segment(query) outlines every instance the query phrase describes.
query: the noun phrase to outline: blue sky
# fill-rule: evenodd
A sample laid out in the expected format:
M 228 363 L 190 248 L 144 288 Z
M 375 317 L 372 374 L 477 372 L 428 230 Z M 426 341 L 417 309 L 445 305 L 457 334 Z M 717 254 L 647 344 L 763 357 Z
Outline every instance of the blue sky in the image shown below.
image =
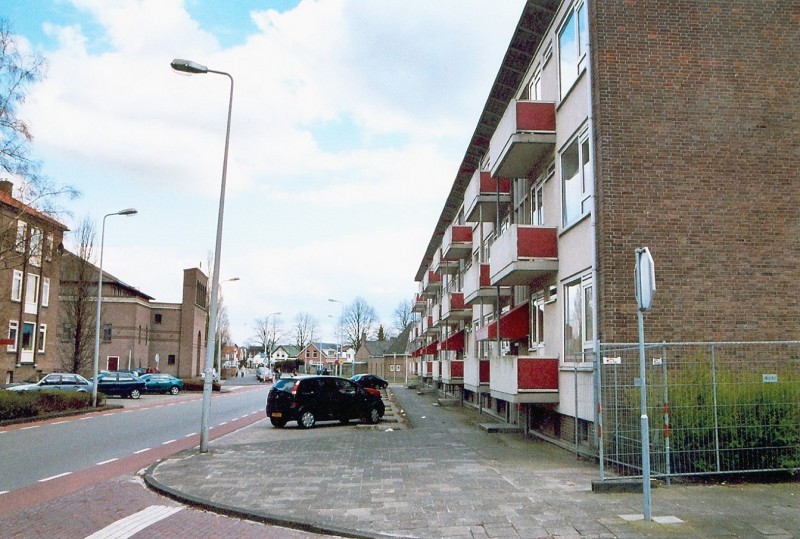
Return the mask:
M 23 44 L 48 59 L 47 78 L 33 88 L 20 113 L 33 127 L 35 153 L 50 177 L 78 188 L 83 196 L 66 204 L 73 216 L 63 219 L 72 229 L 87 215 L 99 226 L 103 215 L 133 206 L 139 215 L 106 219 L 105 270 L 161 301 L 180 301 L 182 269 L 200 265 L 206 271 L 215 240 L 228 94 L 228 79 L 217 75 L 178 75 L 168 67 L 172 58 L 186 58 L 234 76 L 235 84 L 220 279 L 241 278 L 222 285 L 235 342 L 242 345 L 255 334 L 254 320 L 280 310 L 287 336 L 294 316 L 301 311 L 317 318 L 320 337 L 334 342 L 341 305 L 327 301 L 331 297 L 348 304 L 360 295 L 373 307 L 388 330 L 397 305 L 417 291 L 413 279 L 524 4 L 523 0 L 229 0 L 2 0 L 0 11 Z

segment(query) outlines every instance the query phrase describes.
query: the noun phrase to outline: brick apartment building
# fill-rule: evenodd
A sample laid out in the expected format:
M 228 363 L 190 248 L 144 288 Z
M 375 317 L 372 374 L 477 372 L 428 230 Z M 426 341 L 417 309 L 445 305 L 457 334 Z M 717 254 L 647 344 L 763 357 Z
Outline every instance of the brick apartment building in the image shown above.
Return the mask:
M 206 353 L 207 293 L 207 277 L 199 268 L 184 269 L 182 299 L 180 303 L 157 302 L 151 297 L 107 272 L 103 273 L 103 295 L 100 325 L 101 331 L 99 362 L 99 370 L 111 370 L 135 368 L 151 368 L 183 378 L 198 376 L 204 365 Z M 62 301 L 69 301 L 69 297 L 77 283 L 67 271 L 61 285 Z M 62 320 L 62 340 L 67 345 L 74 331 L 68 320 Z M 89 273 L 96 282 L 98 267 L 91 265 Z M 92 288 L 91 302 L 96 306 L 96 288 Z M 65 259 L 78 258 L 73 253 L 65 252 Z M 76 264 L 64 264 L 70 269 Z M 94 327 L 90 331 L 94 336 Z
M 60 264 L 63 235 L 67 227 L 13 197 L 13 183 L 3 179 L 0 183 L 0 319 L 5 327 L 2 336 L 6 342 L 0 346 L 0 370 L 3 374 L 2 383 L 6 384 L 35 377 L 37 371 L 54 369 L 57 363 L 58 351 L 55 345 L 58 323 L 58 303 Z
M 649 342 L 799 340 L 800 296 L 795 292 L 800 254 L 800 2 L 794 0 L 636 0 L 528 0 L 414 278 L 420 284 L 413 306 L 419 318 L 410 335 L 417 375 L 498 417 L 556 438 L 571 440 L 577 430 L 586 444 L 593 421 L 593 358 L 603 343 L 637 343 L 637 308 L 633 280 L 636 248 L 648 246 L 654 259 L 658 289 L 652 311 L 646 315 Z

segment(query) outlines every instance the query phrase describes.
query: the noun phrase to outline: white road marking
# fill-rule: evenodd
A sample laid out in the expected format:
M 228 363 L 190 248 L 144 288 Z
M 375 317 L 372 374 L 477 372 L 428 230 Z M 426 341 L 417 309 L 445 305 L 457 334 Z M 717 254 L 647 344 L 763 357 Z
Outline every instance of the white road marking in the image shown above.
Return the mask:
M 19 430 L 28 430 L 32 429 L 39 428 L 40 425 L 35 425 L 33 426 L 23 427 Z
M 105 465 L 106 464 L 117 461 L 119 459 L 117 458 L 113 458 L 100 462 L 96 463 L 97 466 Z
M 134 452 L 134 454 L 138 454 L 143 453 L 150 450 L 152 448 L 145 448 Z
M 177 440 L 173 439 L 171 440 L 169 440 L 162 443 L 162 445 L 166 445 L 172 443 L 173 443 Z
M 73 472 L 67 472 L 49 477 L 42 479 L 41 478 L 38 482 L 42 483 L 45 482 L 59 478 L 70 475 Z
M 178 507 L 160 506 L 154 505 L 127 517 L 117 521 L 102 529 L 86 537 L 86 539 L 125 539 L 131 537 L 140 531 L 160 521 L 181 510 L 183 507 Z
M 11 491 L 0 491 L 0 495 L 6 494 L 10 492 Z

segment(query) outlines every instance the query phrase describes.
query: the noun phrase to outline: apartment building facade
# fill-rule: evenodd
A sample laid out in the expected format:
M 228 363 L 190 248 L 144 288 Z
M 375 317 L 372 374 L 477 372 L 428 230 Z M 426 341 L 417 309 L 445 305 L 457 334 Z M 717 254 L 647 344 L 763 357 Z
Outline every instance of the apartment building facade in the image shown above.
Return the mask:
M 58 363 L 57 339 L 59 278 L 60 274 L 60 257 L 63 247 L 63 234 L 68 228 L 56 220 L 36 210 L 13 196 L 13 183 L 3 179 L 0 183 L 0 319 L 5 326 L 2 337 L 4 342 L 0 347 L 0 370 L 3 376 L 2 381 L 6 384 L 35 378 L 37 372 L 44 370 L 54 370 Z
M 794 290 L 800 258 L 800 109 L 795 101 L 800 92 L 800 1 L 714 1 L 532 0 L 527 2 L 415 276 L 419 288 L 412 305 L 419 318 L 410 335 L 417 376 L 507 421 L 555 438 L 589 443 L 596 414 L 593 396 L 594 361 L 604 343 L 636 343 L 638 336 L 634 281 L 635 249 L 647 246 L 654 257 L 658 290 L 652 311 L 646 315 L 648 342 L 798 340 L 800 300 Z

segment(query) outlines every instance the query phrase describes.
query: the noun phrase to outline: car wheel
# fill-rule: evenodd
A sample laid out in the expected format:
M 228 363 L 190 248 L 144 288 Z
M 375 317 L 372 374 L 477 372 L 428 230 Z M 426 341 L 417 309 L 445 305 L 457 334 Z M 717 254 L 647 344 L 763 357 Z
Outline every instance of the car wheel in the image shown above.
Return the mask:
M 375 424 L 379 423 L 382 415 L 377 407 L 373 406 L 368 410 L 368 415 L 365 419 L 366 423 Z
M 298 424 L 301 428 L 306 429 L 314 427 L 316 420 L 314 413 L 310 411 L 304 411 L 301 415 L 299 421 L 298 419 Z
M 177 395 L 179 392 L 179 388 L 177 387 L 172 387 L 171 389 L 170 387 L 169 393 L 173 395 Z
M 276 418 L 270 418 L 270 421 L 273 426 L 277 428 L 282 428 L 284 427 L 286 423 L 286 419 Z
M 135 399 L 139 399 L 140 397 L 140 392 L 138 389 L 134 389 L 130 392 L 129 396 L 130 398 Z

